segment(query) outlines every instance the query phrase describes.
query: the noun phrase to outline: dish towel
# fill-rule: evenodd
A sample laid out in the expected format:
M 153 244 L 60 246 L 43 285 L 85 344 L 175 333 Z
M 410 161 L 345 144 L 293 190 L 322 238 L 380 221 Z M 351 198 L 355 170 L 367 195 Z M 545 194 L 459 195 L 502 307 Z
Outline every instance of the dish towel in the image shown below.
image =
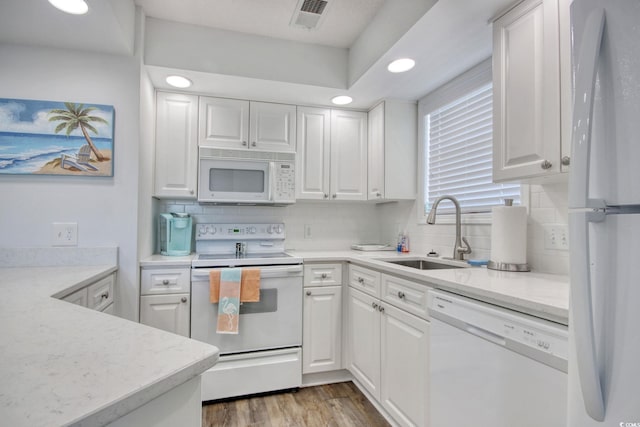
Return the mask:
M 217 329 L 216 332 L 219 334 L 238 334 L 239 324 L 239 312 L 241 284 L 241 268 L 227 268 L 221 270 L 220 275 L 219 300 L 218 309 Z
M 240 302 L 260 302 L 260 278 L 261 272 L 259 268 L 242 268 L 241 281 Z M 219 302 L 221 269 L 217 269 L 215 270 L 211 270 L 209 275 L 210 283 L 210 302 L 214 304 Z

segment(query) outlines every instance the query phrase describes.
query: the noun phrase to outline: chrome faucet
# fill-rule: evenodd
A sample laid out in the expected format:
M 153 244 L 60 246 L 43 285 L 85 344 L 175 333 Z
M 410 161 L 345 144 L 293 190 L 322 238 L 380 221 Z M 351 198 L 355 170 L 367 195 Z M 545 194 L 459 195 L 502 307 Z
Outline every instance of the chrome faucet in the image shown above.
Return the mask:
M 435 200 L 427 218 L 427 224 L 435 224 L 437 207 L 441 201 L 446 199 L 451 201 L 455 207 L 455 223 L 456 231 L 455 244 L 453 252 L 453 260 L 464 260 L 464 254 L 468 254 L 472 252 L 471 248 L 466 238 L 461 236 L 461 211 L 459 203 L 454 196 L 445 195 L 440 197 Z

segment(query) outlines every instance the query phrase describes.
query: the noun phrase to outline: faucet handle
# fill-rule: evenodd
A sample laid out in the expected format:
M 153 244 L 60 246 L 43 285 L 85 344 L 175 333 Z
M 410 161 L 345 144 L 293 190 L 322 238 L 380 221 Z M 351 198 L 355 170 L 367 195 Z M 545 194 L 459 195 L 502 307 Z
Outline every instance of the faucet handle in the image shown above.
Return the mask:
M 472 250 L 468 241 L 466 238 L 467 237 L 462 237 L 461 239 L 464 244 L 464 248 L 463 246 L 458 247 L 457 250 L 458 253 L 467 254 L 471 253 L 473 251 Z

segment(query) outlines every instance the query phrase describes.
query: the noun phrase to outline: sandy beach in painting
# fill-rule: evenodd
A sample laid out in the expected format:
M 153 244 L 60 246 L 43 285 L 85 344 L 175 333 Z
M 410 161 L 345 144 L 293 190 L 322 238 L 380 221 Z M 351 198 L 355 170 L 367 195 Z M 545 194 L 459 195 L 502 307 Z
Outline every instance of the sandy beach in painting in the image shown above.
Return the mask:
M 60 167 L 61 159 L 57 158 L 48 162 L 37 171 L 32 173 L 37 174 L 64 175 L 70 175 L 74 172 L 78 172 L 77 176 L 111 176 L 112 166 L 112 154 L 111 150 L 99 150 L 108 160 L 100 162 L 95 160 L 95 156 L 92 152 L 90 163 L 99 170 L 95 171 L 80 171 L 74 168 L 65 168 L 64 170 Z

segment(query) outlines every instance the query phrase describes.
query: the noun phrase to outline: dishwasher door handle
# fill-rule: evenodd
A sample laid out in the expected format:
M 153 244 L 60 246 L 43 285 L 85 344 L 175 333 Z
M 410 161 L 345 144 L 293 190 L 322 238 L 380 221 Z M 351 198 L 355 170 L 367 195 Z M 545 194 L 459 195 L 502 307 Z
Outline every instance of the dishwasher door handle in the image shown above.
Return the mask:
M 506 339 L 502 336 L 486 330 L 469 324 L 465 324 L 465 330 L 469 333 L 476 336 L 487 340 L 495 344 L 502 346 L 506 346 Z

